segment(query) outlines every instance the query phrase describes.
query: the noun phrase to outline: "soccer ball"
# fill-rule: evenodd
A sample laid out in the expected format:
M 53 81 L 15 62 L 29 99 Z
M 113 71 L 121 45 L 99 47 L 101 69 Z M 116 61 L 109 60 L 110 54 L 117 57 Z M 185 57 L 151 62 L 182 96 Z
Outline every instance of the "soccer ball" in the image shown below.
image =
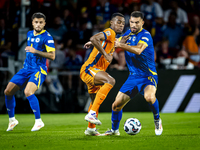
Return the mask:
M 139 133 L 141 129 L 142 126 L 141 125 L 140 121 L 138 119 L 134 118 L 130 118 L 126 120 L 124 124 L 124 130 L 127 134 L 131 135 L 135 135 Z

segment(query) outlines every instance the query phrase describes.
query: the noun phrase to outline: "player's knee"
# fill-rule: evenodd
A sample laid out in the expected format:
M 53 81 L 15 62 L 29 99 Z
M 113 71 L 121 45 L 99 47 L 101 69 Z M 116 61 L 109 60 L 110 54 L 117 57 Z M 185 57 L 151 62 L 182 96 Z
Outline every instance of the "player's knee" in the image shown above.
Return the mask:
M 149 103 L 153 104 L 155 102 L 155 98 L 156 99 L 154 94 L 147 94 L 145 95 L 144 96 L 145 100 Z
M 113 103 L 112 106 L 112 110 L 115 111 L 121 111 L 122 107 L 119 107 L 117 104 Z
M 33 94 L 31 91 L 25 89 L 24 92 L 25 96 L 27 97 Z
M 4 94 L 7 96 L 10 96 L 11 94 L 11 90 L 7 88 L 4 90 Z
M 111 77 L 110 79 L 109 77 L 108 83 L 112 85 L 113 87 L 115 84 L 115 79 Z

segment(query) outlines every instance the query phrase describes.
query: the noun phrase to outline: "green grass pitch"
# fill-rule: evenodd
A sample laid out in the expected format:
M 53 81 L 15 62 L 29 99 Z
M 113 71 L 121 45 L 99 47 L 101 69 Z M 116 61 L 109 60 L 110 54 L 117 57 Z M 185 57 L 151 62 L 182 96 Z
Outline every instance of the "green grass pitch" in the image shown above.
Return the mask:
M 42 114 L 41 116 L 46 126 L 39 131 L 35 132 L 30 131 L 34 123 L 34 114 L 16 114 L 15 118 L 16 117 L 20 123 L 15 127 L 14 131 L 6 132 L 7 127 L 8 123 L 8 115 L 4 114 L 0 116 L 0 150 L 6 150 L 10 149 L 15 150 L 21 150 L 25 149 L 36 150 L 96 150 L 144 150 L 200 150 L 200 113 L 184 113 L 160 114 L 163 122 L 163 134 L 160 136 L 156 136 L 154 132 L 154 128 L 153 117 L 152 113 L 148 112 L 142 113 L 132 113 L 124 112 L 120 126 L 120 136 L 102 136 L 104 137 L 86 136 L 84 135 L 84 131 L 87 127 L 87 123 L 84 119 L 85 113 L 75 114 Z M 142 124 L 142 128 L 139 134 L 133 136 L 126 134 L 123 128 L 123 124 L 125 120 L 133 117 L 138 118 Z M 96 127 L 100 133 L 104 132 L 111 127 L 111 113 L 100 113 L 98 118 L 102 121 L 102 125 Z

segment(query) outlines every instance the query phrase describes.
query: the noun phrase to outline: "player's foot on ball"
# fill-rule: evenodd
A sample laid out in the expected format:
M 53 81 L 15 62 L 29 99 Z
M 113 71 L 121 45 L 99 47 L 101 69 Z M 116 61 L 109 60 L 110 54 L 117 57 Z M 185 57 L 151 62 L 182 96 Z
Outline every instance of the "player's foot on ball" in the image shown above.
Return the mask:
M 162 122 L 162 120 L 160 119 L 158 120 L 154 120 L 155 126 L 155 134 L 157 135 L 161 135 L 163 131 Z
M 115 131 L 111 129 L 112 130 L 107 129 L 109 130 L 102 134 L 102 136 L 116 135 L 119 136 L 120 134 L 119 130 L 115 130 Z
M 94 131 L 86 129 L 84 133 L 85 133 L 86 136 L 101 136 L 101 134 L 96 130 Z
M 17 124 L 18 126 L 18 120 L 14 119 L 14 120 L 9 121 L 8 127 L 6 131 L 12 131 Z
M 89 113 L 85 116 L 85 120 L 89 122 L 97 125 L 101 125 L 103 123 L 99 122 L 101 121 L 96 118 L 96 113 L 91 114 Z
M 44 128 L 44 122 L 43 124 L 42 120 L 37 120 L 39 121 L 35 121 L 35 123 L 32 129 L 30 130 L 33 131 L 37 131 L 41 129 L 43 126 Z

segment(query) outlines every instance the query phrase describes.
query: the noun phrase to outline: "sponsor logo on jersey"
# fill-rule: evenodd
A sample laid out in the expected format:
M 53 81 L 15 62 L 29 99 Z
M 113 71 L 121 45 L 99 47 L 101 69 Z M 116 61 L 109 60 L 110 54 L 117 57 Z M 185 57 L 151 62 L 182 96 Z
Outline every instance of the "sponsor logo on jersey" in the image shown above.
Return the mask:
M 31 42 L 34 42 L 34 38 L 31 38 Z
M 54 41 L 52 40 L 48 40 L 48 43 L 54 43 Z
M 109 35 L 110 37 L 111 33 L 110 31 L 106 31 L 105 33 L 108 37 Z
M 34 40 L 38 43 L 40 40 L 40 38 L 36 38 L 36 40 Z
M 142 39 L 144 39 L 148 41 L 150 40 L 146 37 L 142 37 Z

